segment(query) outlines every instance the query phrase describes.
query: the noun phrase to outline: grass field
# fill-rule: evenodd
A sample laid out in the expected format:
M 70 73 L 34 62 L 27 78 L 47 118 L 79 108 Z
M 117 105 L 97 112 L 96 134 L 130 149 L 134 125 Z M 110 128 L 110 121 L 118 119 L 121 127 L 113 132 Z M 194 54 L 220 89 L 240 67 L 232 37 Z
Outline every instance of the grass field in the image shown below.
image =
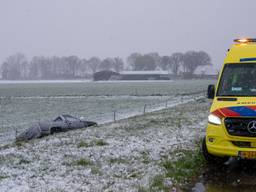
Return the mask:
M 69 82 L 61 83 L 34 83 L 10 84 L 0 84 L 0 97 L 42 97 L 65 96 L 125 96 L 160 96 L 167 96 L 184 93 L 188 93 L 200 91 L 206 89 L 207 85 L 213 82 L 212 80 L 179 80 L 177 81 L 153 82 L 126 82 L 102 82 L 68 83 Z
M 39 120 L 51 119 L 60 114 L 70 114 L 79 117 L 83 116 L 87 119 L 101 123 L 112 121 L 114 111 L 116 111 L 116 118 L 119 119 L 143 113 L 144 106 L 147 105 L 147 111 L 152 111 L 164 106 L 167 100 L 169 104 L 179 101 L 185 95 L 189 96 L 190 94 L 206 90 L 207 85 L 214 82 L 207 80 L 179 80 L 181 81 L 158 82 L 135 82 L 131 83 L 125 82 L 82 82 L 44 83 L 20 83 L 16 84 L 0 83 L 0 143 L 5 140 L 9 140 L 8 133 L 12 139 L 15 135 L 14 132 L 16 129 L 20 132 L 28 127 L 30 124 Z
M 95 127 L 91 127 L 84 129 L 51 135 L 51 136 L 22 143 L 15 143 L 0 147 L 0 191 L 61 191 L 65 192 L 90 191 L 158 192 L 165 191 L 177 191 L 200 174 L 200 172 L 203 162 L 199 152 L 199 148 L 197 143 L 204 133 L 207 122 L 207 117 L 210 104 L 207 99 L 201 99 L 195 101 L 147 114 L 126 119 L 112 123 L 105 124 Z

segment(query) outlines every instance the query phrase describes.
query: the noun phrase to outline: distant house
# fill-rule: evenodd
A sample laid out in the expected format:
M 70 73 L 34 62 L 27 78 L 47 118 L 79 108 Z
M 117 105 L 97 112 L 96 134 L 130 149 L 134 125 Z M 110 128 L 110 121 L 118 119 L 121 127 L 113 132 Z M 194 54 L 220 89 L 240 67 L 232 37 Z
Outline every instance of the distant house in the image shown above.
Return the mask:
M 171 74 L 167 71 L 123 71 L 119 73 L 118 73 L 111 71 L 101 71 L 94 74 L 94 79 L 95 81 L 118 80 L 123 80 L 127 81 L 132 80 L 169 80 L 175 78 L 175 76 Z
M 112 77 L 117 76 L 117 77 L 121 74 L 111 71 L 107 71 L 107 70 L 105 71 L 100 71 L 93 74 L 93 80 L 96 81 L 104 81 L 111 80 L 111 78 L 114 78 Z
M 172 75 L 167 71 L 124 71 L 120 73 L 121 79 L 122 80 L 170 80 Z

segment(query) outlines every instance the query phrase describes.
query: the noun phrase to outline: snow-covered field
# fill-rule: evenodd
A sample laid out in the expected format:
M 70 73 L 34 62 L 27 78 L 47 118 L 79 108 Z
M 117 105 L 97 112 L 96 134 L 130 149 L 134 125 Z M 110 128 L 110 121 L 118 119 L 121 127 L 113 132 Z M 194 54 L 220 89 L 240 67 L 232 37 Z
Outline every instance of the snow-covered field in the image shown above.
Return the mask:
M 0 80 L 0 84 L 37 84 L 44 83 L 42 84 L 49 83 L 77 83 L 92 82 L 92 80 Z
M 164 108 L 166 105 L 171 106 L 182 101 L 186 101 L 198 95 L 198 93 L 206 90 L 208 84 L 214 82 L 207 80 L 178 80 L 180 81 L 152 82 L 88 82 L 48 82 L 24 82 L 16 84 L 7 82 L 0 84 L 0 144 L 5 143 L 15 138 L 16 130 L 19 133 L 30 126 L 35 121 L 52 119 L 60 114 L 70 114 L 79 117 L 84 117 L 89 120 L 98 122 L 100 124 L 113 121 L 114 117 L 114 111 L 116 119 L 121 119 L 136 115 L 142 114 L 146 104 L 146 112 Z
M 172 160 L 176 158 L 170 153 L 176 149 L 189 148 L 194 148 L 194 143 L 202 134 L 206 125 L 209 103 L 206 99 L 201 99 L 167 109 L 123 120 L 117 122 L 75 131 L 53 135 L 49 137 L 20 144 L 12 144 L 0 148 L 0 191 L 65 191 L 69 192 L 76 191 L 141 191 L 150 187 L 153 177 L 158 174 L 163 173 L 164 169 L 160 166 L 160 162 L 164 159 Z M 168 183 L 171 185 L 172 178 L 169 178 Z

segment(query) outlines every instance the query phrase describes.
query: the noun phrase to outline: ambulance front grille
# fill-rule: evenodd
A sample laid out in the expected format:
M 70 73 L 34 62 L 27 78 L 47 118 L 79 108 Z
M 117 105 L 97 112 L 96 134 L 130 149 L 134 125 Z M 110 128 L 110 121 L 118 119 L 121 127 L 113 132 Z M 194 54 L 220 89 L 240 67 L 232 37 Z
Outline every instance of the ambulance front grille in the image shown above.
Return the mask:
M 224 121 L 226 129 L 229 135 L 235 136 L 252 137 L 256 137 L 256 132 L 254 133 L 250 132 L 248 129 L 248 124 L 253 121 L 256 121 L 256 118 L 226 118 Z

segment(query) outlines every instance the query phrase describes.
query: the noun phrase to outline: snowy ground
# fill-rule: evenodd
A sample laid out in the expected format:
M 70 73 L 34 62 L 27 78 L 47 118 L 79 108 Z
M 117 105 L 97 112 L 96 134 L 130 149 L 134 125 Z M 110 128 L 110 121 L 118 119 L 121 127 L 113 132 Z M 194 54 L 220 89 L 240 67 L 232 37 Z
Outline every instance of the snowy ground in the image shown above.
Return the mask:
M 202 134 L 206 125 L 209 104 L 207 100 L 203 99 L 180 105 L 167 109 L 119 121 L 115 123 L 111 123 L 76 131 L 58 134 L 45 138 L 21 144 L 13 144 L 0 148 L 0 192 L 11 191 L 120 191 L 137 191 L 149 188 L 153 177 L 164 172 L 163 168 L 159 164 L 164 159 L 175 159 L 171 154 L 173 150 L 185 148 L 193 148 L 195 140 L 198 140 Z
M 96 122 L 100 124 L 113 121 L 114 117 L 118 120 L 136 115 L 143 114 L 146 105 L 146 112 L 150 112 L 159 109 L 163 108 L 167 105 L 169 106 L 195 97 L 199 94 L 205 93 L 208 84 L 213 84 L 214 80 L 176 80 L 178 81 L 158 82 L 160 81 L 134 82 L 88 82 L 70 81 L 50 82 L 39 81 L 32 82 L 28 81 L 17 83 L 0 83 L 0 146 L 15 139 L 15 135 L 22 132 L 36 122 L 43 120 L 51 120 L 62 114 L 69 114 L 78 117 L 83 117 L 88 120 Z

